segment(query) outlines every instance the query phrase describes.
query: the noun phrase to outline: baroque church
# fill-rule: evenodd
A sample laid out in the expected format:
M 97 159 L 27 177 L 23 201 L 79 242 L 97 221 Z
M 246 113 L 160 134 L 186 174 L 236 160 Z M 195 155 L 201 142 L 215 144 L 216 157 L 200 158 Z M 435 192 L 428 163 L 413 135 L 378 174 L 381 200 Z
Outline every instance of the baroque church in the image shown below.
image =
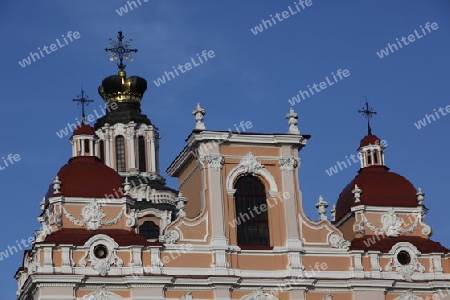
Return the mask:
M 378 137 L 370 132 L 359 142 L 360 168 L 357 174 L 338 196 L 335 207 L 327 211 L 328 204 L 321 196 L 316 203 L 318 218 L 312 221 L 304 214 L 298 172 L 301 151 L 311 137 L 300 132 L 297 126 L 299 116 L 292 108 L 286 116 L 289 126 L 286 134 L 271 134 L 207 130 L 203 122 L 205 110 L 198 104 L 193 113 L 196 126 L 187 138 L 185 146 L 165 171 L 179 180 L 177 189 L 167 186 L 159 165 L 160 137 L 157 126 L 141 111 L 141 101 L 147 88 L 146 80 L 138 76 L 127 77 L 123 61 L 131 58 L 132 51 L 120 31 L 116 41 L 111 41 L 110 60 L 119 59 L 119 72 L 103 79 L 98 91 L 109 109 L 92 127 L 83 122 L 74 132 L 70 139 L 72 157 L 55 175 L 42 202 L 38 220 L 42 225 L 31 248 L 24 253 L 22 265 L 15 274 L 18 286 L 17 299 L 98 300 L 205 299 L 236 300 L 412 300 L 443 299 L 449 294 L 450 264 L 449 250 L 431 239 L 432 229 L 424 220 L 427 211 L 425 194 L 400 175 L 389 170 L 385 163 L 385 150 Z

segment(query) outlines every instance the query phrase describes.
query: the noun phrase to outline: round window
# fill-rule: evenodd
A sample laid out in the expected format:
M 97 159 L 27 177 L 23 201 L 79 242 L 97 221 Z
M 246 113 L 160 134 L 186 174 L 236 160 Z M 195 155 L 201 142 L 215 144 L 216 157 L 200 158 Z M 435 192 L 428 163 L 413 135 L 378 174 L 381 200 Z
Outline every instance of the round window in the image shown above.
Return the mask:
M 96 258 L 101 259 L 103 259 L 107 257 L 108 255 L 108 248 L 104 245 L 100 244 L 96 246 L 95 246 L 93 251 Z
M 410 254 L 406 251 L 402 250 L 397 254 L 397 258 L 398 262 L 402 265 L 407 265 L 411 262 L 411 258 Z

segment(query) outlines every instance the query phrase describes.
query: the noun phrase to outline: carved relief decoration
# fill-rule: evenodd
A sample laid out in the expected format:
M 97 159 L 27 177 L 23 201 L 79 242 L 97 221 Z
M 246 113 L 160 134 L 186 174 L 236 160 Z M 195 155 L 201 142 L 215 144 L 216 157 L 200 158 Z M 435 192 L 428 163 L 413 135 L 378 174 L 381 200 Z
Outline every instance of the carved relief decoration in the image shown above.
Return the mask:
M 107 292 L 104 286 L 95 292 L 87 295 L 82 298 L 85 300 L 119 300 L 122 298 L 121 297 L 113 293 Z
M 216 172 L 220 170 L 221 169 L 224 162 L 224 156 L 223 156 L 219 154 L 210 154 L 208 155 L 204 155 L 203 158 L 211 169 Z
M 64 212 L 66 217 L 74 224 L 81 227 L 86 226 L 88 230 L 96 230 L 103 225 L 110 226 L 119 222 L 122 217 L 124 213 L 125 208 L 121 210 L 115 218 L 111 220 L 107 221 L 103 221 L 103 219 L 106 215 L 101 209 L 101 205 L 94 199 L 88 204 L 83 207 L 82 212 L 83 220 L 78 220 L 63 207 L 61 208 Z M 132 223 L 131 221 L 127 221 L 127 225 Z M 132 218 L 132 216 L 128 216 L 127 218 Z
M 293 157 L 280 157 L 279 160 L 279 165 L 281 170 L 286 171 L 289 173 L 292 172 L 298 167 L 299 163 L 297 159 Z
M 253 153 L 251 150 L 241 161 L 238 166 L 244 169 L 244 173 L 249 173 L 253 175 L 255 175 L 260 169 L 264 168 L 264 166 L 256 160 L 256 158 Z
M 403 295 L 399 297 L 395 298 L 395 300 L 423 300 L 423 299 L 414 295 L 412 290 L 409 290 L 408 292 Z
M 418 260 L 417 254 L 420 253 L 415 246 L 409 243 L 405 242 L 401 242 L 394 245 L 391 251 L 392 257 L 388 264 L 385 266 L 385 270 L 389 272 L 393 272 L 395 268 L 395 272 L 403 277 L 406 281 L 412 281 L 412 275 L 416 272 L 423 273 L 425 272 L 425 268 Z M 398 260 L 397 256 L 400 251 L 406 251 L 410 257 L 410 262 L 407 264 L 403 264 Z
M 264 294 L 261 288 L 249 295 L 247 295 L 241 298 L 241 300 L 278 300 L 280 299 L 272 295 L 265 293 Z
M 84 246 L 88 248 L 82 258 L 78 262 L 82 267 L 86 267 L 89 262 L 91 267 L 96 270 L 101 276 L 105 276 L 108 272 L 112 266 L 121 267 L 123 266 L 123 260 L 116 255 L 116 250 L 119 246 L 113 239 L 106 235 L 100 234 L 91 238 L 86 242 Z M 102 258 L 97 258 L 94 252 L 95 247 L 100 244 L 106 246 L 108 250 L 106 257 Z
M 164 235 L 160 236 L 159 241 L 166 244 L 172 244 L 176 243 L 176 242 L 180 237 L 179 233 L 175 230 L 171 230 L 167 232 Z
M 329 237 L 329 241 L 330 245 L 334 248 L 343 249 L 347 249 L 350 247 L 351 243 L 340 236 L 336 234 L 331 234 Z
M 421 219 L 421 215 L 419 213 L 416 219 L 412 226 L 406 229 L 402 229 L 404 224 L 402 219 L 398 218 L 397 214 L 392 210 L 390 210 L 389 213 L 384 214 L 381 216 L 381 220 L 382 228 L 378 228 L 372 224 L 366 219 L 363 214 L 364 221 L 368 228 L 374 232 L 378 235 L 384 234 L 390 237 L 397 237 L 401 234 L 411 233 L 416 229 Z

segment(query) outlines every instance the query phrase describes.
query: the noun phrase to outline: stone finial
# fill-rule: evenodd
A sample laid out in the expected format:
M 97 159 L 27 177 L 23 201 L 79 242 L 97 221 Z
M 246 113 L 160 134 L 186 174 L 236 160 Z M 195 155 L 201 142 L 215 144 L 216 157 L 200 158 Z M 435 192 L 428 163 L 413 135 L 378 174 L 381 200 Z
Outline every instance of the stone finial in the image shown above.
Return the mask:
M 354 196 L 355 203 L 361 202 L 360 201 L 360 199 L 362 191 L 357 185 L 356 183 L 355 186 L 354 190 L 352 190 L 352 192 Z
M 207 112 L 202 108 L 201 108 L 199 103 L 197 103 L 196 109 L 191 113 L 196 116 L 195 117 L 196 124 L 195 129 L 204 130 L 205 130 L 205 125 L 203 122 L 205 113 Z
M 324 221 L 328 220 L 328 217 L 326 215 L 326 208 L 328 207 L 328 203 L 325 201 L 324 200 L 322 196 L 319 196 L 319 201 L 317 202 L 315 206 L 318 210 L 319 217 L 319 221 Z
M 334 203 L 331 210 L 330 210 L 332 221 L 335 221 L 336 215 L 336 206 Z
M 286 116 L 286 119 L 288 119 L 289 129 L 288 133 L 291 134 L 300 134 L 300 132 L 297 126 L 298 122 L 298 114 L 296 113 L 295 112 L 293 108 L 291 106 L 290 111 Z
M 124 193 L 126 195 L 128 195 L 130 190 L 131 190 L 131 185 L 128 180 L 128 176 L 126 176 L 124 184 L 123 183 Z
M 416 196 L 417 196 L 418 205 L 423 205 L 423 202 L 425 194 L 422 191 L 420 187 L 417 190 Z
M 60 192 L 61 184 L 62 182 L 60 181 L 58 176 L 56 176 L 53 182 L 52 181 L 53 185 L 54 194 L 59 194 Z

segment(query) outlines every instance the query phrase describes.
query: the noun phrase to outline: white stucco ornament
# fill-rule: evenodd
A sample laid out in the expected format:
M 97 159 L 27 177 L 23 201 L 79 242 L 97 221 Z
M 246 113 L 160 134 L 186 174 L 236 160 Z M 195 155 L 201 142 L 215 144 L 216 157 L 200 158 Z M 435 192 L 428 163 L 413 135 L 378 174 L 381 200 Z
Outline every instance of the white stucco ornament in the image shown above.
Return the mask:
M 160 236 L 160 237 L 159 241 L 166 244 L 172 244 L 176 243 L 176 242 L 180 237 L 179 233 L 175 230 L 169 230 L 169 231 L 164 234 L 165 235 Z
M 409 290 L 408 292 L 403 295 L 399 297 L 395 298 L 395 300 L 423 300 L 423 299 L 414 295 L 412 290 Z
M 249 173 L 253 175 L 257 173 L 259 170 L 264 168 L 264 166 L 256 160 L 256 158 L 253 153 L 251 150 L 241 161 L 239 165 L 242 169 L 243 167 L 244 173 Z
M 71 214 L 63 207 L 61 208 L 64 212 L 66 217 L 74 224 L 81 227 L 86 226 L 86 230 L 95 230 L 99 229 L 102 225 L 106 226 L 110 226 L 118 223 L 121 218 L 125 212 L 125 208 L 122 209 L 115 218 L 104 222 L 103 218 L 107 215 L 101 210 L 101 206 L 94 198 L 90 203 L 83 207 L 82 212 L 83 220 L 79 220 Z M 130 221 L 126 225 L 130 224 L 135 225 Z M 126 217 L 130 218 L 133 216 L 128 216 Z
M 249 295 L 247 295 L 241 298 L 241 300 L 277 300 L 280 299 L 274 296 L 263 292 L 264 291 L 260 288 L 257 290 Z
M 331 234 L 329 238 L 329 242 L 330 244 L 333 248 L 342 249 L 347 249 L 350 247 L 351 243 L 340 236 L 336 234 Z
M 281 157 L 280 156 L 279 161 L 280 170 L 286 171 L 289 173 L 293 172 L 297 167 L 299 164 L 297 159 L 293 157 Z
M 105 287 L 104 286 L 95 292 L 87 295 L 82 298 L 85 300 L 119 300 L 122 298 L 121 297 L 113 293 L 106 291 Z
M 378 235 L 386 235 L 390 237 L 397 237 L 401 234 L 412 233 L 417 227 L 421 219 L 421 215 L 419 213 L 416 218 L 416 219 L 412 225 L 408 228 L 404 229 L 403 227 L 404 223 L 402 219 L 399 218 L 392 208 L 388 213 L 382 215 L 381 220 L 382 228 L 378 228 L 369 222 L 366 217 L 362 214 L 364 221 L 368 228 Z

